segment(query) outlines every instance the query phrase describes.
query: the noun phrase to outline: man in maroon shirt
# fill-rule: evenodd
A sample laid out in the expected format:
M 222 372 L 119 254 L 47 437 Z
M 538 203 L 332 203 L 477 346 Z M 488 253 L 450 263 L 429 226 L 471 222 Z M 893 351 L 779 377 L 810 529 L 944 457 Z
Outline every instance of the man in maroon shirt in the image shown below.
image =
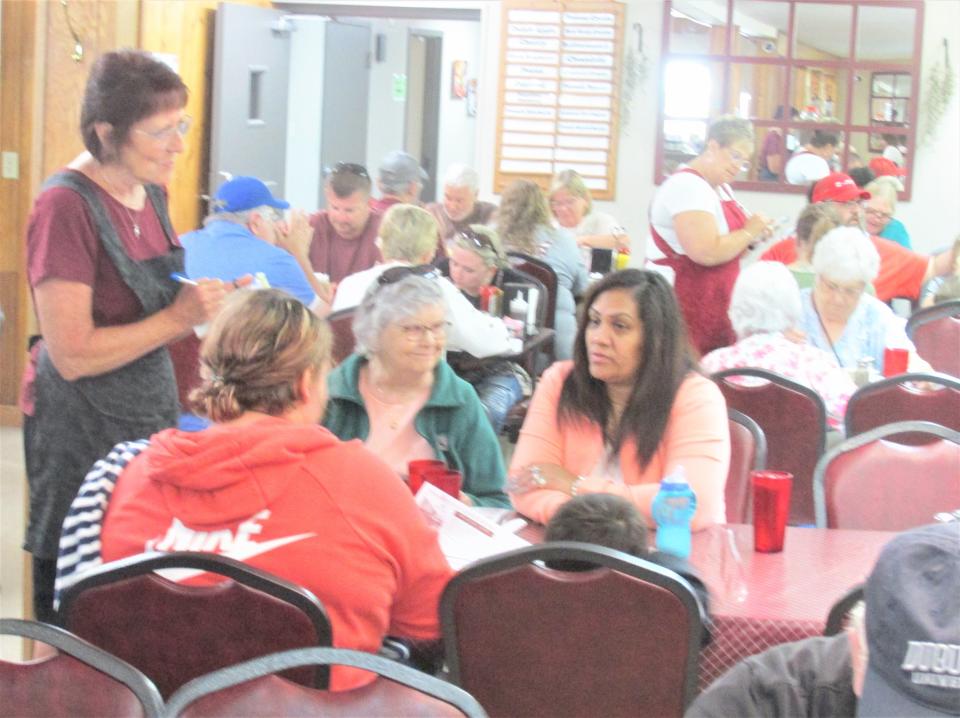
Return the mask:
M 376 243 L 381 217 L 381 213 L 371 210 L 369 205 L 371 181 L 366 169 L 361 164 L 339 163 L 327 178 L 325 185 L 326 209 L 314 214 L 309 220 L 314 232 L 309 254 L 313 271 L 327 274 L 331 282 L 336 283 L 348 275 L 371 267 L 382 259 Z

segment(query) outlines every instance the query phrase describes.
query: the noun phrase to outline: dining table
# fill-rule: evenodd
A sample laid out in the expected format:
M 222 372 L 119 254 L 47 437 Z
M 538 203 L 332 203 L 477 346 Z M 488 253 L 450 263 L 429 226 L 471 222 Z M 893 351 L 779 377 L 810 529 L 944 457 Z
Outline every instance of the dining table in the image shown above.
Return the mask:
M 701 652 L 698 686 L 701 691 L 742 659 L 778 644 L 822 635 L 831 606 L 852 588 L 865 581 L 884 545 L 894 536 L 896 532 L 787 527 L 783 551 L 764 554 L 753 549 L 753 525 L 714 525 L 693 534 L 690 561 L 708 588 L 712 621 L 712 640 Z M 533 544 L 543 542 L 544 527 L 532 522 L 516 533 Z

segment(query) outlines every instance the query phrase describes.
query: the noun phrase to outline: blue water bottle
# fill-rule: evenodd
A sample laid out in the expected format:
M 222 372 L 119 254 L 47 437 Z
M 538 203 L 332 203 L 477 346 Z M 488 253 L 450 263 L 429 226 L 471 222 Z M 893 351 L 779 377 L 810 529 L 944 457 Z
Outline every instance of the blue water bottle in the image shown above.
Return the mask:
M 652 506 L 652 515 L 657 525 L 656 544 L 658 550 L 683 558 L 688 558 L 691 551 L 691 521 L 696 509 L 696 497 L 687 480 L 682 466 L 677 466 L 673 473 L 668 475 L 662 479 L 659 491 L 655 497 Z

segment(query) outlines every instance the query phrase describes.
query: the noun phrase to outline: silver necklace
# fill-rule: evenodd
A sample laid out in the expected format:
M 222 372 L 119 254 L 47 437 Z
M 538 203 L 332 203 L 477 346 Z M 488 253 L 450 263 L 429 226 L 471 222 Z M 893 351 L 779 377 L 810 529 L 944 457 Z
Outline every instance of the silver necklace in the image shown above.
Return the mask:
M 141 229 L 139 223 L 134 215 L 132 210 L 123 203 L 119 198 L 119 194 L 114 186 L 107 178 L 101 164 L 99 170 L 100 175 L 104 183 L 115 199 L 125 211 L 131 222 L 134 235 L 138 240 L 141 236 Z

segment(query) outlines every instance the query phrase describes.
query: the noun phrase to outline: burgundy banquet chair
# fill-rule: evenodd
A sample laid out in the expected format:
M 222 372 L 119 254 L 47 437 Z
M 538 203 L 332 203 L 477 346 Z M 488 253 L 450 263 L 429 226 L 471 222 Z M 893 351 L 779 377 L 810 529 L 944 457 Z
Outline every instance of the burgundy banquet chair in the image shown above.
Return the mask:
M 190 679 L 247 659 L 286 649 L 332 645 L 332 628 L 323 606 L 309 591 L 273 575 L 232 559 L 211 553 L 179 552 L 143 554 L 105 564 L 88 572 L 63 591 L 59 613 L 63 627 L 135 666 L 153 681 L 165 698 Z M 154 572 L 170 570 L 195 574 L 212 573 L 224 577 L 221 583 L 200 586 L 179 584 Z M 307 668 L 293 672 L 289 678 L 308 685 L 326 687 L 328 680 L 328 670 Z
M 115 716 L 155 718 L 163 714 L 163 701 L 157 689 L 149 679 L 131 665 L 60 628 L 42 623 L 12 619 L 0 619 L 0 635 L 25 637 L 56 648 L 58 653 L 23 663 L 0 661 L 0 715 L 22 718 L 73 718 Z
M 737 410 L 728 408 L 728 420 L 731 444 L 731 455 L 725 491 L 726 519 L 728 523 L 750 523 L 752 514 L 750 502 L 751 497 L 750 472 L 766 468 L 767 442 L 762 430 L 754 420 Z
M 929 421 L 960 432 L 960 379 L 943 374 L 905 373 L 878 381 L 861 387 L 850 397 L 845 414 L 846 436 L 849 438 L 886 424 L 901 421 Z M 931 440 L 930 436 L 905 434 L 891 439 L 903 443 L 914 444 Z M 955 348 L 960 354 L 960 344 Z
M 815 520 L 812 483 L 814 470 L 824 449 L 826 434 L 826 409 L 822 398 L 812 389 L 773 372 L 756 368 L 736 368 L 715 373 L 712 377 L 725 397 L 728 406 L 752 418 L 762 430 L 767 442 L 767 467 L 773 470 L 791 472 L 793 476 L 789 521 L 791 525 L 812 524 Z M 762 379 L 763 383 L 742 384 L 731 381 L 732 377 L 748 377 Z
M 671 570 L 608 548 L 575 542 L 553 542 L 524 548 L 481 560 L 463 569 L 448 584 L 439 603 L 446 657 L 452 681 L 477 698 L 491 716 L 664 716 L 681 716 L 695 693 L 704 614 L 689 583 Z M 584 571 L 565 571 L 549 568 L 550 563 L 575 561 L 597 566 Z
M 960 508 L 960 432 L 928 422 L 909 421 L 889 424 L 848 439 L 828 452 L 817 465 L 814 483 L 818 527 L 894 531 L 899 531 L 933 522 L 935 514 Z M 934 440 L 920 445 L 906 445 L 890 439 L 905 432 L 925 432 Z
M 960 300 L 952 300 L 919 310 L 910 317 L 906 325 L 906 332 L 916 347 L 919 356 L 927 361 L 935 371 L 945 373 L 955 377 L 960 377 Z
M 178 690 L 167 703 L 167 715 L 171 718 L 232 718 L 236 716 L 323 716 L 331 718 L 353 716 L 395 716 L 445 718 L 452 717 L 485 718 L 486 714 L 478 702 L 463 690 L 432 676 L 382 657 L 354 650 L 325 648 L 306 648 L 277 653 L 250 660 L 195 679 Z M 273 674 L 281 671 L 316 665 L 351 666 L 376 673 L 379 677 L 373 683 L 348 691 L 335 692 L 300 686 Z

